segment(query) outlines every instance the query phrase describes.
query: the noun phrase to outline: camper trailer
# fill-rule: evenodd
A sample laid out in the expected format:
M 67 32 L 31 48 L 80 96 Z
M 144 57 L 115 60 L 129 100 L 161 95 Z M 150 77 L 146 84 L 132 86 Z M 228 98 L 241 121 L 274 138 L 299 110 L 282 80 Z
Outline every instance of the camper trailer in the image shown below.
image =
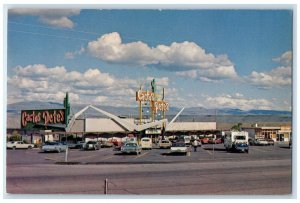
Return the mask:
M 248 153 L 249 151 L 248 134 L 248 132 L 242 131 L 227 131 L 229 132 L 225 132 L 224 143 L 224 145 L 227 151 L 240 151 Z

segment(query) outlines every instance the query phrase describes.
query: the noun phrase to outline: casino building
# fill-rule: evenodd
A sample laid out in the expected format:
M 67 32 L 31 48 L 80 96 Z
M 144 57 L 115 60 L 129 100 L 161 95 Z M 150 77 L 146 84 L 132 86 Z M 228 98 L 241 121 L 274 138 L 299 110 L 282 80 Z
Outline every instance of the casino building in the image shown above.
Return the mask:
M 177 113 L 177 115 L 170 120 L 166 119 L 166 113 L 169 109 L 169 103 L 165 100 L 164 89 L 159 94 L 156 88 L 155 79 L 151 81 L 151 90 L 142 90 L 141 86 L 136 93 L 136 100 L 139 106 L 138 115 L 136 118 L 126 118 L 117 116 L 95 106 L 89 105 L 70 116 L 70 104 L 67 92 L 64 101 L 64 108 L 60 109 L 40 109 L 22 110 L 20 122 L 15 130 L 19 130 L 30 142 L 38 144 L 50 140 L 66 140 L 71 138 L 76 140 L 88 138 L 103 138 L 122 137 L 130 135 L 138 138 L 145 137 L 151 137 L 157 139 L 161 136 L 180 135 L 204 135 L 220 134 L 216 127 L 216 122 L 176 122 L 177 119 L 184 109 Z M 100 117 L 81 117 L 89 109 L 95 111 Z M 150 111 L 150 118 L 145 119 L 143 116 L 143 110 L 146 106 Z M 11 129 L 8 125 L 8 135 Z M 157 114 L 161 115 L 158 121 Z

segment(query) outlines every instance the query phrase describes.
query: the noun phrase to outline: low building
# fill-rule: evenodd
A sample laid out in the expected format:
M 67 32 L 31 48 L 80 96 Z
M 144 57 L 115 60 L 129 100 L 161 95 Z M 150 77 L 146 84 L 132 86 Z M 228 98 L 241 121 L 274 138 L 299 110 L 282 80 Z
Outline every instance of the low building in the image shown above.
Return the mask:
M 279 137 L 282 137 L 289 138 L 291 133 L 291 126 L 274 126 L 272 127 L 262 126 L 260 127 L 243 127 L 242 129 L 243 131 L 247 131 L 249 133 L 249 137 L 253 139 L 272 139 L 275 141 L 281 141 L 282 138 Z M 281 136 L 278 135 L 280 134 Z

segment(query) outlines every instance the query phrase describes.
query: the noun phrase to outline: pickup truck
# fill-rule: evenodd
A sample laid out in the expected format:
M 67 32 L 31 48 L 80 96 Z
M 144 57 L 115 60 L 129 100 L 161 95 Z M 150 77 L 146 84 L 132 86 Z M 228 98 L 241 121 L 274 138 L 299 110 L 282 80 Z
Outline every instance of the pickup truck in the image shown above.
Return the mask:
M 32 144 L 27 144 L 22 141 L 11 141 L 7 143 L 7 149 L 14 149 L 12 150 L 19 149 L 31 149 L 35 146 Z

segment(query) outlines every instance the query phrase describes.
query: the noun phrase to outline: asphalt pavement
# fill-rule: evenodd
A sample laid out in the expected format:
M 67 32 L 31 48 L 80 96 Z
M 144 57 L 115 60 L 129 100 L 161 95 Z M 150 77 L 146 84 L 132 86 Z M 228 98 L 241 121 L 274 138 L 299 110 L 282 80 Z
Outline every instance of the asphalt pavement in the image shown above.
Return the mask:
M 68 163 L 64 163 L 66 153 L 41 153 L 38 149 L 28 150 L 7 150 L 6 186 L 7 195 L 24 194 L 82 194 L 93 194 L 103 198 L 104 190 L 104 180 L 108 178 L 108 186 L 107 191 L 109 195 L 115 194 L 122 195 L 186 195 L 200 197 L 207 195 L 250 195 L 250 199 L 256 195 L 280 195 L 289 196 L 292 192 L 292 172 L 291 149 L 274 146 L 251 146 L 249 153 L 238 153 L 226 152 L 222 144 L 218 145 L 204 145 L 195 152 L 191 152 L 190 156 L 175 155 L 169 154 L 169 149 L 161 149 L 143 150 L 141 155 L 125 155 L 110 148 L 105 148 L 95 151 L 68 150 Z

